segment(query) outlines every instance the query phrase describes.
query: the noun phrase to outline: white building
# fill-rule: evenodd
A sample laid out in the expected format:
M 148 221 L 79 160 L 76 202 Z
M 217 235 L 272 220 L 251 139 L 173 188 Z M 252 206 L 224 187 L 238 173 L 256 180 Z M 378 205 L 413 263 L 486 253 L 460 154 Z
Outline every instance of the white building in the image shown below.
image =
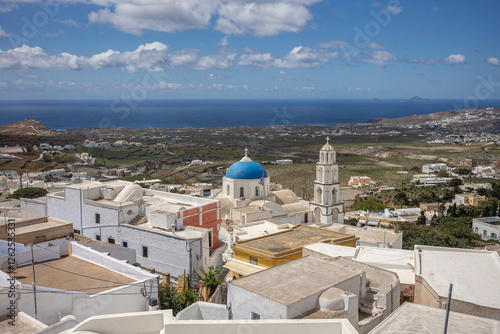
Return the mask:
M 484 239 L 489 239 L 500 240 L 500 217 L 496 216 L 497 217 L 491 217 L 477 218 L 473 219 L 473 224 L 472 226 L 474 233 L 480 234 Z
M 416 333 L 423 334 L 435 334 L 444 332 L 444 320 L 446 317 L 446 311 L 411 303 L 404 303 L 392 314 L 383 322 L 370 332 L 370 334 Z M 449 333 L 463 333 L 486 334 L 496 333 L 500 327 L 500 322 L 495 320 L 468 315 L 456 312 L 450 312 L 447 331 Z
M 447 166 L 445 163 L 436 163 L 432 164 L 426 164 L 422 166 L 422 173 L 427 173 L 425 174 L 439 172 L 442 170 L 446 170 Z
M 0 298 L 0 308 L 5 311 L 14 301 L 17 311 L 22 311 L 37 319 L 47 325 L 54 324 L 67 315 L 74 315 L 78 323 L 94 315 L 144 311 L 157 309 L 158 301 L 158 289 L 157 276 L 72 241 L 69 247 L 69 256 L 61 257 L 59 246 L 51 246 L 43 248 L 36 247 L 33 253 L 36 264 L 31 266 L 31 252 L 18 253 L 19 266 L 16 270 L 16 279 L 11 279 L 7 273 L 0 271 L 0 293 L 6 296 L 11 287 L 11 283 L 16 287 L 15 300 L 4 297 Z M 33 293 L 33 269 L 36 274 L 36 313 Z
M 277 266 L 231 281 L 228 286 L 227 304 L 234 320 L 267 319 L 320 319 L 343 318 L 348 319 L 355 328 L 361 333 L 367 333 L 395 310 L 399 305 L 399 281 L 397 275 L 390 272 L 340 257 L 328 261 L 324 261 L 308 257 L 305 257 Z
M 275 162 L 279 165 L 293 164 L 293 161 L 289 159 L 281 159 L 283 160 L 278 160 Z
M 420 183 L 426 186 L 446 186 L 450 184 L 453 179 L 454 178 L 448 177 L 439 177 L 433 174 L 414 174 L 412 178 L 412 182 L 416 183 Z
M 91 317 L 64 334 L 79 333 L 140 334 L 174 334 L 197 333 L 211 334 L 252 332 L 262 334 L 288 334 L 292 333 L 301 334 L 311 333 L 320 334 L 357 334 L 357 332 L 346 319 L 312 319 L 290 320 L 258 320 L 252 321 L 226 320 L 197 320 L 181 321 L 172 319 L 171 310 L 151 312 L 142 312 Z
M 220 205 L 218 201 L 178 194 L 168 193 L 145 189 L 134 183 L 123 181 L 114 181 L 106 183 L 90 182 L 68 186 L 61 192 L 49 194 L 45 197 L 32 200 L 21 199 L 21 210 L 23 219 L 47 215 L 72 222 L 75 232 L 94 239 L 105 241 L 112 244 L 116 243 L 136 250 L 137 260 L 142 267 L 153 268 L 162 273 L 170 273 L 174 280 L 185 272 L 191 275 L 201 267 L 222 264 L 222 251 L 219 247 L 218 233 L 220 228 Z
M 445 308 L 448 300 L 449 285 L 453 283 L 451 310 L 471 315 L 500 320 L 500 290 L 498 286 L 498 280 L 500 276 L 500 259 L 498 253 L 489 251 L 425 246 L 415 245 L 415 303 L 438 308 Z
M 319 155 L 319 161 L 316 165 L 316 179 L 314 187 L 314 201 L 311 206 L 317 223 L 343 223 L 344 217 L 344 207 L 339 198 L 340 185 L 338 177 L 338 166 L 336 163 L 336 153 L 334 149 L 329 143 L 329 137 L 327 137 L 327 142 L 321 149 Z

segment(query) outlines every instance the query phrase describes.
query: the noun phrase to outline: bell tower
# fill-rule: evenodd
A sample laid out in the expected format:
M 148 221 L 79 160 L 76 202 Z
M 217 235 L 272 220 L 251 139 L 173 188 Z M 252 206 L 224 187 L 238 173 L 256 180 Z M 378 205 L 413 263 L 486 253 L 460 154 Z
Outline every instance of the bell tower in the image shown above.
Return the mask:
M 336 163 L 336 153 L 334 149 L 329 143 L 329 137 L 326 138 L 327 142 L 321 149 L 319 153 L 319 160 L 316 164 L 316 179 L 314 183 L 314 200 L 311 204 L 316 223 L 326 224 L 337 223 L 343 223 L 344 213 L 344 206 L 339 199 L 339 194 L 340 186 L 338 176 L 338 166 Z

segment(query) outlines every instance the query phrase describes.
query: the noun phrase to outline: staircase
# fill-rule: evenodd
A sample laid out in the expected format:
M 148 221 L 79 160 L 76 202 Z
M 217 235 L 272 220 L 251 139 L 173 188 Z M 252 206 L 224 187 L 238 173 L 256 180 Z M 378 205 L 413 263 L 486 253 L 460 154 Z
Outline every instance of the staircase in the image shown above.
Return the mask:
M 140 214 L 136 216 L 136 217 L 131 220 L 129 224 L 134 225 L 138 225 L 143 224 L 147 222 L 147 216 L 142 214 Z

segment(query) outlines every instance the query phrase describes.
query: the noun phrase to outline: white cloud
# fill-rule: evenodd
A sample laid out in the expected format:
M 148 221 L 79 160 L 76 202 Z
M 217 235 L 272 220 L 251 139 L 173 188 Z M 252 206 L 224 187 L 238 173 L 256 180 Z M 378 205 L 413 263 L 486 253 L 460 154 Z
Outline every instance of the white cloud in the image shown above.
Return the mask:
M 422 65 L 434 65 L 436 61 L 434 59 L 430 58 L 420 58 L 422 59 L 416 58 L 411 58 L 413 59 L 409 59 L 408 62 L 417 64 Z
M 371 6 L 374 7 L 381 7 L 382 5 L 382 3 L 380 2 L 372 2 Z
M 82 24 L 74 20 L 68 18 L 63 20 L 61 19 L 55 18 L 54 21 L 65 25 L 71 26 L 77 28 L 81 28 L 82 26 Z
M 181 84 L 177 83 L 168 83 L 164 81 L 162 81 L 159 83 L 159 87 L 163 89 L 167 88 L 171 90 L 176 90 L 184 88 L 185 87 Z
M 373 49 L 382 49 L 386 48 L 382 45 L 374 42 L 370 42 L 372 43 L 369 43 L 367 47 Z
M 224 69 L 228 68 L 233 65 L 233 62 L 237 56 L 237 52 L 230 52 L 228 53 L 224 53 L 216 55 L 207 56 L 201 57 L 195 65 L 194 68 L 198 70 L 217 69 Z
M 398 6 L 390 6 L 386 7 L 386 10 L 390 12 L 391 14 L 396 15 L 400 14 L 402 11 L 402 7 Z
M 307 27 L 308 21 L 312 19 L 312 15 L 306 7 L 321 0 L 291 0 L 278 2 L 271 0 L 253 1 L 243 0 L 236 2 L 225 2 L 219 8 L 218 12 L 219 16 L 216 21 L 215 29 L 223 32 L 227 34 L 251 34 L 257 36 L 272 36 L 284 32 L 299 32 Z
M 492 65 L 495 66 L 500 66 L 500 59 L 499 59 L 495 57 L 490 57 L 486 59 L 486 63 L 487 62 Z
M 313 19 L 308 7 L 322 0 L 258 0 L 240 0 L 236 1 L 224 0 L 143 0 L 139 1 L 99 0 L 87 0 L 102 9 L 93 11 L 88 15 L 90 23 L 110 23 L 117 29 L 129 33 L 140 35 L 145 30 L 168 32 L 180 31 L 190 29 L 204 29 L 210 27 L 212 22 L 215 22 L 215 29 L 228 34 L 250 34 L 258 36 L 268 36 L 275 35 L 281 32 L 296 32 L 306 28 L 308 21 Z
M 447 65 L 452 65 L 463 64 L 467 61 L 465 61 L 465 56 L 461 54 L 451 54 L 451 55 L 445 58 L 440 59 L 441 62 Z
M 228 37 L 230 36 L 226 36 L 222 38 L 217 44 L 217 45 L 222 46 L 228 46 L 229 42 L 228 44 Z
M 319 43 L 316 45 L 320 48 L 339 48 L 343 46 L 344 45 L 348 44 L 347 42 L 340 40 L 334 40 L 327 42 Z
M 279 74 L 282 75 L 286 75 L 288 74 L 284 71 L 280 71 Z
M 0 25 L 0 37 L 8 37 L 8 34 L 4 31 L 2 27 Z
M 433 11 L 438 11 L 440 8 L 437 6 L 433 6 L 433 8 L 432 6 L 430 10 Z
M 301 46 L 293 48 L 286 56 L 279 58 L 275 58 L 269 53 L 260 54 L 262 53 L 245 54 L 241 55 L 238 61 L 238 65 L 249 66 L 253 66 L 259 68 L 268 68 L 272 67 L 283 68 L 300 68 L 319 67 L 328 62 L 332 58 L 336 58 L 339 54 L 336 52 L 331 52 L 323 50 L 317 50 Z
M 384 51 L 374 51 L 370 54 L 370 58 L 359 60 L 362 62 L 374 65 L 378 67 L 386 67 L 390 61 L 394 61 L 398 59 L 388 52 Z

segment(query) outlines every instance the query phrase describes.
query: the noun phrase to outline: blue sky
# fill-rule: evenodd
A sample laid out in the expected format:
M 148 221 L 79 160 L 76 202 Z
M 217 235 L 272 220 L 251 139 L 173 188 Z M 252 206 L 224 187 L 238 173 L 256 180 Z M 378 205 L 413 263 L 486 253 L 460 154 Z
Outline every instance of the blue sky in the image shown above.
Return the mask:
M 261 98 L 402 99 L 417 95 L 425 98 L 500 99 L 500 45 L 498 41 L 500 29 L 500 2 L 496 0 L 471 1 L 455 0 L 416 1 L 400 0 L 380 1 L 332 0 L 142 0 L 96 0 L 40 2 L 29 0 L 10 1 L 0 0 L 0 99 L 109 99 L 129 97 L 133 100 L 172 98 Z

